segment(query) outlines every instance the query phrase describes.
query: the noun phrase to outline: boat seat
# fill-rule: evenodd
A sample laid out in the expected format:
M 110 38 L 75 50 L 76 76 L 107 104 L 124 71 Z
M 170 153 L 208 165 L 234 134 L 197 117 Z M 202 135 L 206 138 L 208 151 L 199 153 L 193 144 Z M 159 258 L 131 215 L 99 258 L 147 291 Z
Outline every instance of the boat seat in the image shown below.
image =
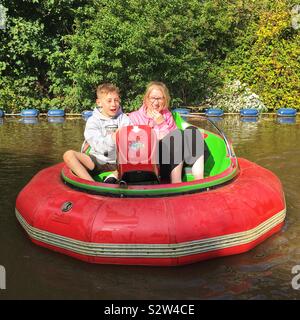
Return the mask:
M 135 170 L 137 171 L 125 172 L 123 175 L 121 179 L 121 181 L 125 182 L 126 184 L 135 185 L 146 185 L 159 184 L 159 180 L 157 176 L 154 172 L 149 171 Z
M 117 159 L 118 169 L 120 180 L 127 184 L 137 185 L 142 184 L 155 184 L 159 183 L 159 168 L 156 162 L 157 138 L 151 127 L 144 125 L 137 125 L 133 126 L 129 126 L 120 128 L 117 133 L 116 138 Z

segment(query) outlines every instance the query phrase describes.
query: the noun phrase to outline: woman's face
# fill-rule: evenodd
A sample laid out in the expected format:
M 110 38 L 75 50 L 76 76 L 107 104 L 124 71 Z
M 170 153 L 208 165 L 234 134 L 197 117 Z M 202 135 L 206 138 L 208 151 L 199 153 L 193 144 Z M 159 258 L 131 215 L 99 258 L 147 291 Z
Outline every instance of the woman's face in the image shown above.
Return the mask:
M 149 110 L 162 111 L 165 107 L 165 99 L 163 93 L 160 89 L 156 88 L 153 88 L 150 92 L 147 100 L 147 108 L 151 109 Z

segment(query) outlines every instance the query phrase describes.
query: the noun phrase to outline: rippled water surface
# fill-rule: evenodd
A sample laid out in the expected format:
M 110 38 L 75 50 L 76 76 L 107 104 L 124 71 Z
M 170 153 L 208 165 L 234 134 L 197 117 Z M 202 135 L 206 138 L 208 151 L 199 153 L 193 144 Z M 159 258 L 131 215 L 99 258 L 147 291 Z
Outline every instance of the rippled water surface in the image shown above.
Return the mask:
M 292 267 L 300 264 L 300 132 L 300 119 L 287 123 L 281 123 L 274 117 L 268 116 L 261 118 L 256 122 L 242 122 L 238 116 L 226 117 L 218 123 L 232 141 L 237 155 L 255 162 L 273 171 L 282 180 L 287 202 L 287 219 L 283 229 L 248 253 L 206 261 L 182 267 L 155 267 L 91 265 L 39 247 L 32 244 L 16 220 L 14 212 L 16 196 L 19 192 L 38 171 L 61 161 L 61 156 L 66 149 L 80 149 L 85 122 L 81 119 L 68 119 L 61 123 L 52 123 L 42 119 L 35 123 L 25 123 L 15 119 L 0 120 L 0 265 L 5 267 L 7 275 L 7 290 L 0 290 L 0 299 L 14 298 L 19 299 L 43 298 L 54 299 L 213 299 L 300 299 L 300 291 L 293 289 L 291 282 L 293 278 Z M 197 118 L 190 121 L 197 124 Z

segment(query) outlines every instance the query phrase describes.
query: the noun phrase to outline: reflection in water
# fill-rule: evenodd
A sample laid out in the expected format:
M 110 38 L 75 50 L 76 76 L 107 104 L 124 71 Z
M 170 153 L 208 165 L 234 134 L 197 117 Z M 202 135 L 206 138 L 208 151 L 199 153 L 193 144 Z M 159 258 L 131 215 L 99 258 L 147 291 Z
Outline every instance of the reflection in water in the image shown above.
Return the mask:
M 220 117 L 214 116 L 216 117 L 208 117 L 206 118 L 213 122 L 219 122 L 223 120 L 223 119 L 224 118 Z
M 37 117 L 24 117 L 20 119 L 19 122 L 25 124 L 38 124 L 39 121 Z
M 2 118 L 0 118 L 0 125 L 3 125 L 4 121 L 4 119 Z
M 258 117 L 251 116 L 253 117 L 249 116 L 248 117 L 246 116 L 242 117 L 241 116 L 241 121 L 244 122 L 256 122 L 258 121 Z
M 294 299 L 299 299 L 299 292 L 291 287 L 292 267 L 300 263 L 300 204 L 299 193 L 300 159 L 299 118 L 293 126 L 281 125 L 272 117 L 261 117 L 258 122 L 250 123 L 241 121 L 240 117 L 224 117 L 218 124 L 232 142 L 237 155 L 255 162 L 273 171 L 282 181 L 286 197 L 287 207 L 287 219 L 283 230 L 249 252 L 243 254 L 211 260 L 176 268 L 97 265 L 87 264 L 39 247 L 30 242 L 17 222 L 14 213 L 15 200 L 18 193 L 38 171 L 61 161 L 62 153 L 68 149 L 79 150 L 82 142 L 85 123 L 83 119 L 67 120 L 59 125 L 53 125 L 42 119 L 34 126 L 24 126 L 16 120 L 7 118 L 0 128 L 0 201 L 1 205 L 0 216 L 0 264 L 5 266 L 7 273 L 7 289 L 4 294 L 4 298 L 51 298 L 111 299 Z M 194 117 L 191 122 L 196 125 L 201 123 Z
M 51 123 L 64 123 L 65 119 L 65 117 L 48 117 L 48 122 Z
M 277 117 L 277 122 L 280 124 L 295 124 L 296 122 L 296 117 Z

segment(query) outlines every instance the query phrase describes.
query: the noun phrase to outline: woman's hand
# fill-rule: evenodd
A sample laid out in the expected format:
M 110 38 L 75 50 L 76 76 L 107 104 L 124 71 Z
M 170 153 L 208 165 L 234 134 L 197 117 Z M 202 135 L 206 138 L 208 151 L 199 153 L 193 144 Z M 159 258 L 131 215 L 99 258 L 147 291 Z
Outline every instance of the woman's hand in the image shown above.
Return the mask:
M 158 125 L 164 122 L 165 120 L 163 116 L 159 111 L 155 110 L 149 110 L 148 113 L 149 116 L 153 118 L 153 119 Z

